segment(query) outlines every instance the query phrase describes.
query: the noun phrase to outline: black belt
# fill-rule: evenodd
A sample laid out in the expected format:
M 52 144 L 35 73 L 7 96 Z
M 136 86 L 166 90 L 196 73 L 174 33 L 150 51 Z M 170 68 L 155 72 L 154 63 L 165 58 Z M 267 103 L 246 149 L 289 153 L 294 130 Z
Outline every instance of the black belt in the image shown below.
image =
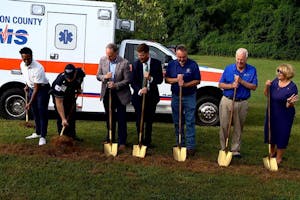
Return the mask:
M 247 100 L 248 99 L 235 98 L 234 102 L 235 101 L 237 101 L 238 102 Z M 227 98 L 231 100 L 233 100 L 233 97 L 225 96 Z

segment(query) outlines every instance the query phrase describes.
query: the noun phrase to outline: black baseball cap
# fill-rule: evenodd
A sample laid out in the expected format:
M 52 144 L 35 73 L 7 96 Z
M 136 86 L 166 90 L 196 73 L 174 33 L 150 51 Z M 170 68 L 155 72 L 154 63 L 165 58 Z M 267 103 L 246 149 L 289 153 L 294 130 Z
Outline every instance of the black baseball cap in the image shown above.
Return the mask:
M 76 70 L 74 65 L 70 64 L 66 65 L 66 66 L 64 70 L 64 72 L 65 78 L 72 79 L 74 77 L 75 71 Z

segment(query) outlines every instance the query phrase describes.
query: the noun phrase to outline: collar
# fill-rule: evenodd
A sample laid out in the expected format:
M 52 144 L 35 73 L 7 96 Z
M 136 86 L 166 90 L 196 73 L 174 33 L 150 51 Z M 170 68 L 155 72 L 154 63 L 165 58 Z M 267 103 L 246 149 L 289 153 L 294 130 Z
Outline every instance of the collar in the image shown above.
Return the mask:
M 142 62 L 143 66 L 147 63 L 148 67 L 150 67 L 151 60 L 150 56 L 149 59 L 148 58 L 147 62 L 143 63 Z

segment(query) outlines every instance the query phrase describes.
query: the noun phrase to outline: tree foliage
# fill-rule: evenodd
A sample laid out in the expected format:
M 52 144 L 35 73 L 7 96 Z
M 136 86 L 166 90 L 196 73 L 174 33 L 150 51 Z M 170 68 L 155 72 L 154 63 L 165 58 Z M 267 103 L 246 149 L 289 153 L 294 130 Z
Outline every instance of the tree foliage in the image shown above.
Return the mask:
M 247 48 L 252 56 L 257 57 L 265 57 L 279 59 L 300 59 L 300 0 L 116 0 L 118 7 L 120 17 L 135 20 L 136 26 L 136 31 L 130 34 L 126 33 L 118 33 L 118 40 L 128 37 L 135 38 L 153 40 L 169 45 L 176 45 L 181 43 L 187 45 L 191 52 L 195 53 L 215 55 L 228 55 L 232 56 L 237 48 L 242 47 Z

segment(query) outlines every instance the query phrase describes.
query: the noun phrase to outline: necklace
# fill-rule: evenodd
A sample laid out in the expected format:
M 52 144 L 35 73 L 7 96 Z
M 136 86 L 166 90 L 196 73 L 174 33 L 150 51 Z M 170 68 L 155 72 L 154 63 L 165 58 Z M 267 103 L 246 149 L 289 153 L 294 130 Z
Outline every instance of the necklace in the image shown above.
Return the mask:
M 287 86 L 290 82 L 291 81 L 287 80 L 283 81 L 279 80 L 277 90 L 281 89 Z

